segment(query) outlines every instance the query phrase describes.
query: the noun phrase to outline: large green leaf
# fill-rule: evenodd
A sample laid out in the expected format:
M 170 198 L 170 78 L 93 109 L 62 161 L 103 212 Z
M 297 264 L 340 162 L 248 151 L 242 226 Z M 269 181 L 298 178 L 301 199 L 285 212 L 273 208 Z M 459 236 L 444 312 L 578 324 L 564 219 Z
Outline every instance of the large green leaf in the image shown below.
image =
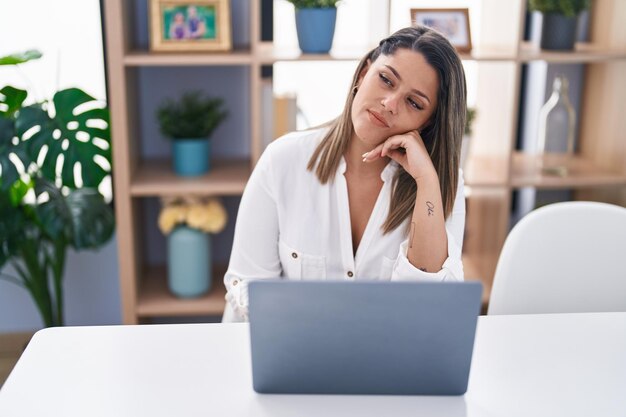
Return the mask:
M 7 260 L 17 253 L 19 238 L 23 235 L 26 219 L 21 205 L 13 205 L 10 190 L 0 191 L 0 269 Z
M 113 233 L 115 225 L 113 210 L 105 201 L 102 195 L 96 189 L 82 188 L 81 189 L 72 191 L 67 198 L 67 203 L 72 214 L 73 230 L 74 232 L 72 245 L 75 249 L 92 248 L 96 248 L 107 242 L 111 237 Z
M 2 57 L 0 57 L 0 65 L 15 65 L 27 62 L 31 60 L 39 59 L 42 55 L 40 51 L 36 50 L 26 50 L 28 51 L 13 54 Z
M 78 161 L 81 166 L 81 175 L 84 187 L 97 187 L 103 179 L 109 172 L 101 167 L 93 158 L 97 155 L 104 157 L 110 164 L 111 156 L 109 118 L 108 110 L 104 108 L 91 96 L 76 87 L 57 92 L 53 99 L 56 114 L 51 119 L 47 118 L 45 110 L 32 106 L 27 109 L 23 109 L 18 115 L 16 122 L 16 129 L 21 136 L 34 127 L 33 134 L 27 141 L 30 155 L 35 161 L 43 145 L 48 145 L 48 150 L 41 166 L 43 176 L 53 181 L 56 176 L 57 161 L 60 155 L 64 156 L 61 174 L 63 185 L 73 189 L 77 188 L 74 172 L 74 167 Z M 96 144 L 99 137 L 104 145 L 104 149 Z M 67 139 L 67 146 L 63 145 Z
M 95 189 L 85 188 L 70 191 L 69 195 L 64 196 L 54 184 L 44 179 L 38 179 L 36 187 L 37 196 L 46 191 L 49 197 L 48 201 L 37 206 L 37 213 L 42 227 L 48 236 L 53 240 L 65 239 L 76 249 L 96 248 L 105 243 L 112 235 L 114 228 L 114 216 L 111 207 L 107 205 L 102 196 Z
M 26 147 L 28 155 L 31 161 L 37 161 L 40 151 L 45 144 L 50 148 L 57 148 L 60 153 L 62 150 L 62 141 L 60 139 L 54 139 L 55 124 L 41 104 L 36 104 L 22 108 L 20 111 L 15 124 L 16 135 L 22 140 Z M 55 169 L 56 163 L 56 159 L 41 167 L 44 177 L 53 182 L 56 178 Z M 25 137 L 28 132 L 29 138 L 25 141 Z
M 0 165 L 1 169 L 0 180 L 0 191 L 7 191 L 19 178 L 19 174 L 16 167 L 9 158 L 11 153 L 15 154 L 22 162 L 25 166 L 29 166 L 29 159 L 24 145 L 20 141 L 16 146 L 13 142 L 13 138 L 17 136 L 16 125 L 14 118 L 15 114 L 20 108 L 27 95 L 26 91 L 9 86 L 6 86 L 0 90 Z
M 66 197 L 62 193 L 60 189 L 56 187 L 54 183 L 44 178 L 37 178 L 35 182 L 35 191 L 38 199 L 40 199 L 42 194 L 47 193 L 49 200 L 36 206 L 36 211 L 41 227 L 47 236 L 54 240 L 70 240 L 73 235 L 71 213 L 65 201 Z
M 19 179 L 20 175 L 16 167 L 9 157 L 13 153 L 27 167 L 30 160 L 24 145 L 21 141 L 15 146 L 11 140 L 2 133 L 0 133 L 0 166 L 2 170 L 0 177 L 0 191 L 4 192 L 11 188 L 15 182 Z M 0 118 L 0 132 L 5 132 L 13 129 L 13 121 L 6 119 Z
M 27 96 L 27 92 L 23 90 L 10 86 L 4 86 L 0 91 L 0 103 L 3 105 L 0 105 L 0 116 L 10 118 L 12 118 L 16 112 L 20 109 Z
M 27 183 L 20 179 L 20 180 L 15 182 L 9 191 L 10 199 L 13 206 L 17 206 L 22 203 L 23 199 L 26 195 L 34 186 L 34 182 L 30 179 Z

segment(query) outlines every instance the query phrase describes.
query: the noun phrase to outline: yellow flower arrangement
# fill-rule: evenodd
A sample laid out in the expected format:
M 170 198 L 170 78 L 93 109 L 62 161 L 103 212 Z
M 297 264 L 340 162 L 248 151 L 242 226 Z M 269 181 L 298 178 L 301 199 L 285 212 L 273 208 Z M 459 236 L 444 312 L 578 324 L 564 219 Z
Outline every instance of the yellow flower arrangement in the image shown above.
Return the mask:
M 218 233 L 224 229 L 227 221 L 227 212 L 219 200 L 214 198 L 206 200 L 192 197 L 184 198 L 162 199 L 163 207 L 159 216 L 158 222 L 161 232 L 167 235 L 179 224 L 185 224 L 189 227 L 197 229 L 207 233 Z

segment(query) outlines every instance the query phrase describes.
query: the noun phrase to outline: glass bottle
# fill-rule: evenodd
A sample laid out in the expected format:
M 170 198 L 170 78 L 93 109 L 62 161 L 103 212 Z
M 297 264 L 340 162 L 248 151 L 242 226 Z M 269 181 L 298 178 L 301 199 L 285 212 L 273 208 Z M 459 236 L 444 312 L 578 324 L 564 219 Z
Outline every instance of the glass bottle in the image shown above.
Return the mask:
M 576 118 L 575 111 L 569 99 L 568 80 L 564 75 L 559 75 L 554 78 L 552 94 L 539 112 L 539 130 L 537 151 L 538 155 L 539 167 L 542 173 L 554 175 L 565 176 L 568 172 L 566 164 L 567 157 L 574 155 L 574 138 Z

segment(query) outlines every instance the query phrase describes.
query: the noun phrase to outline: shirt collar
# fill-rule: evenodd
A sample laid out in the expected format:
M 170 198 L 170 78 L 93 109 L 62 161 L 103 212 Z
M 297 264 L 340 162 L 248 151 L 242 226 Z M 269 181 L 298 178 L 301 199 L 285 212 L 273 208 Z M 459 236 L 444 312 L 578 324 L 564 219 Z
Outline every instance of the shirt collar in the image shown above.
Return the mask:
M 393 178 L 396 172 L 400 166 L 396 161 L 390 159 L 389 163 L 386 166 L 381 173 L 381 179 L 385 182 L 391 181 Z
M 390 160 L 381 173 L 381 179 L 385 182 L 391 181 L 393 178 L 400 165 L 395 161 L 390 159 Z M 344 157 L 342 154 L 340 161 L 337 171 L 337 175 L 344 175 L 347 168 L 347 165 Z

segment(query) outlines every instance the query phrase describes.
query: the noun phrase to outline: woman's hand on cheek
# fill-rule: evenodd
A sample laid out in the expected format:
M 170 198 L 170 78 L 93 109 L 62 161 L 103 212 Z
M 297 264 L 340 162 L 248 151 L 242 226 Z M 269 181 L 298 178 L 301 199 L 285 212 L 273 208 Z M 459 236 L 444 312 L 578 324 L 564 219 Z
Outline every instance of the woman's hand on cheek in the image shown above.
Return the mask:
M 437 174 L 431 159 L 421 137 L 417 131 L 411 131 L 404 134 L 396 135 L 392 136 L 369 152 L 363 155 L 363 162 L 370 162 L 382 157 L 389 157 L 401 165 L 416 181 L 429 176 L 436 176 Z

